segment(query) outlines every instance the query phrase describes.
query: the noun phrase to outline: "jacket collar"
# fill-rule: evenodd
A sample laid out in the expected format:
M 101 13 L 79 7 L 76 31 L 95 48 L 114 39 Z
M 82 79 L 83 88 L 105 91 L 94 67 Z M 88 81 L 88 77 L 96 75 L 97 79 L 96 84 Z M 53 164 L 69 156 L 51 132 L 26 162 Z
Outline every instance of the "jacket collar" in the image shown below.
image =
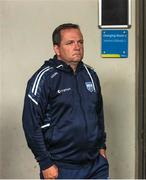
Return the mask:
M 45 63 L 49 63 L 49 65 L 54 67 L 55 68 L 59 69 L 63 71 L 69 72 L 73 72 L 72 67 L 71 69 L 70 65 L 68 65 L 62 60 L 58 60 L 56 54 L 53 58 L 53 59 L 48 60 L 50 61 L 45 61 Z M 78 64 L 76 71 L 77 72 L 78 72 L 83 69 L 84 69 L 84 66 L 82 61 L 81 60 Z

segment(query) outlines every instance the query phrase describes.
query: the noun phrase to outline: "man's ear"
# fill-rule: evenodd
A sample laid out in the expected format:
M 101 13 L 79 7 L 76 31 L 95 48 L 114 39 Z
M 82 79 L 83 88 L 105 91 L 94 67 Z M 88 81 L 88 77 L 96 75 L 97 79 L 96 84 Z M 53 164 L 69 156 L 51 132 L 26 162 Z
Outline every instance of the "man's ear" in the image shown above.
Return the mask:
M 59 56 L 60 54 L 59 46 L 58 45 L 54 45 L 53 48 L 56 55 Z

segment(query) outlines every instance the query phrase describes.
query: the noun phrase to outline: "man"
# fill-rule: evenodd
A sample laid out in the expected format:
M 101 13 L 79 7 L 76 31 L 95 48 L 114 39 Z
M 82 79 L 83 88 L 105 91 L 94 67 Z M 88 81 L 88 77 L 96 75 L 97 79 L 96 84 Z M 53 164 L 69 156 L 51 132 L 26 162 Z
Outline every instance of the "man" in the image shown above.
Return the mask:
M 44 64 L 32 77 L 28 82 L 25 99 L 23 115 L 23 125 L 28 145 L 31 149 L 36 159 L 39 163 L 41 171 L 41 178 L 48 179 L 83 179 L 88 178 L 103 179 L 108 178 L 108 162 L 105 153 L 106 146 L 105 145 L 105 139 L 104 124 L 102 99 L 99 80 L 94 70 L 82 62 L 84 51 L 82 34 L 78 25 L 69 23 L 67 24 L 63 24 L 56 28 L 53 33 L 53 46 L 55 54 L 54 58 L 47 61 Z

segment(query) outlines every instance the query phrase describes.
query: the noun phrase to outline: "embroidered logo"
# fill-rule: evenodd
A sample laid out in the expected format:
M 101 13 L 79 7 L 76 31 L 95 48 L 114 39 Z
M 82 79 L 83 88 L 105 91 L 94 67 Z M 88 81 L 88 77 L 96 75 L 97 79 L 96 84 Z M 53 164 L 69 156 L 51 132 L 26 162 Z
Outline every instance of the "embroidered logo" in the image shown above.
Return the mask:
M 57 90 L 57 92 L 58 94 L 63 93 L 64 93 L 71 90 L 71 88 L 67 88 L 65 89 Z
M 86 87 L 88 91 L 93 92 L 94 90 L 94 88 L 92 82 L 85 82 Z

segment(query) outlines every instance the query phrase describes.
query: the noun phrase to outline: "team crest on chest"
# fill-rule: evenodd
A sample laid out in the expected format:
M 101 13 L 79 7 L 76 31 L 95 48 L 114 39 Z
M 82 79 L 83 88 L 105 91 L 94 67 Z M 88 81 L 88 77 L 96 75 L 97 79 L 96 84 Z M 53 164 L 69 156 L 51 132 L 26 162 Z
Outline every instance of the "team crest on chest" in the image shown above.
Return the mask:
M 92 82 L 85 82 L 86 87 L 88 91 L 93 92 L 94 90 Z

